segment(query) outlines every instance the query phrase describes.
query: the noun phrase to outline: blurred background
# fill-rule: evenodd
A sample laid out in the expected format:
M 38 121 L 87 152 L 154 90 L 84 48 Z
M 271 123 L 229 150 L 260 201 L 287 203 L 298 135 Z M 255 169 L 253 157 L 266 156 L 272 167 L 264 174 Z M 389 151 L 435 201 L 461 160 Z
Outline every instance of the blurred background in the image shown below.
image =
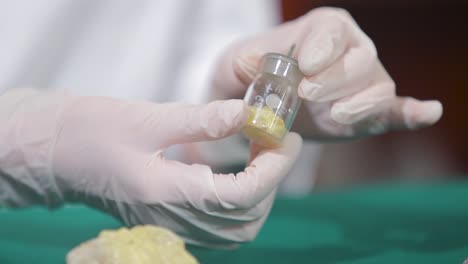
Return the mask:
M 327 0 L 317 1 L 297 0 L 293 1 L 281 0 L 283 21 L 288 21 L 304 14 L 315 7 L 324 6 L 340 7 L 349 11 L 361 27 L 374 41 L 379 52 L 379 57 L 397 84 L 397 94 L 405 96 L 410 96 L 422 99 L 439 99 L 444 107 L 444 113 L 440 122 L 433 127 L 414 132 L 397 132 L 349 143 L 327 144 L 321 159 L 317 187 L 322 188 L 376 181 L 402 179 L 414 180 L 461 179 L 468 176 L 468 1 L 443 0 L 445 1 L 401 0 L 384 1 L 380 0 Z

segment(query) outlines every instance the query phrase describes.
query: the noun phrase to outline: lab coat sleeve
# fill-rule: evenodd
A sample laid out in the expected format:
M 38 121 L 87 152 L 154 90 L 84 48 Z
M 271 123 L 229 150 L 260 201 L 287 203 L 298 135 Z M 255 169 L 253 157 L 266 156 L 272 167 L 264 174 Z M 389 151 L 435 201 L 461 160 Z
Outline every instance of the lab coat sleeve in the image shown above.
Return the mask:
M 61 203 L 61 198 L 54 181 L 50 180 L 52 173 L 50 158 L 50 153 L 53 143 L 52 139 L 57 124 L 54 110 L 60 102 L 56 97 L 61 94 L 51 94 L 31 89 L 15 89 L 0 96 L 0 206 L 13 207 L 22 207 L 34 204 L 43 204 L 54 207 Z M 33 117 L 37 114 L 47 113 L 49 108 L 51 115 L 41 119 L 41 124 Z

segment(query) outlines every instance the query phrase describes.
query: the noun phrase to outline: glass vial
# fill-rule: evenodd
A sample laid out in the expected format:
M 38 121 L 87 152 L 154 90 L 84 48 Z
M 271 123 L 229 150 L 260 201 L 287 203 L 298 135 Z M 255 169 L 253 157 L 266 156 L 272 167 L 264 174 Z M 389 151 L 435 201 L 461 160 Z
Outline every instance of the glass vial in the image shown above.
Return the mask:
M 244 101 L 249 105 L 250 115 L 246 125 L 243 129 L 244 135 L 255 143 L 267 147 L 276 147 L 280 146 L 283 138 L 290 129 L 300 105 L 300 99 L 297 93 L 298 86 L 303 76 L 299 69 L 297 61 L 291 57 L 275 53 L 267 53 L 262 59 L 256 76 L 245 94 Z

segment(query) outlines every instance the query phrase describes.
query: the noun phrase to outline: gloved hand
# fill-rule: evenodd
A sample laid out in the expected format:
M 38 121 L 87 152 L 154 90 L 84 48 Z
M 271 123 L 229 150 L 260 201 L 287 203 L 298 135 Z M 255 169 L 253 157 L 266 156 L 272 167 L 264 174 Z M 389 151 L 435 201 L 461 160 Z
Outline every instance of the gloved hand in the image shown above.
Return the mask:
M 268 52 L 287 54 L 291 45 L 296 44 L 296 49 L 292 56 L 298 60 L 300 70 L 304 73 L 305 77 L 300 84 L 298 93 L 304 100 L 295 123 L 295 129 L 305 136 L 318 140 L 326 140 L 347 139 L 382 133 L 389 130 L 402 129 L 414 129 L 431 125 L 442 116 L 442 104 L 438 101 L 421 101 L 411 98 L 395 96 L 395 84 L 378 59 L 376 49 L 373 43 L 358 26 L 349 13 L 344 10 L 335 8 L 318 8 L 295 20 L 284 24 L 272 30 L 236 43 L 222 56 L 214 81 L 214 99 L 238 98 L 244 95 L 248 84 L 252 81 L 262 56 Z
M 277 185 L 290 169 L 301 147 L 301 138 L 293 132 L 287 136 L 283 147 L 275 150 L 263 150 L 253 145 L 249 165 L 242 173 L 225 175 L 213 173 L 210 167 L 198 164 L 190 165 L 164 158 L 164 150 L 173 145 L 222 138 L 237 132 L 245 122 L 248 114 L 242 100 L 218 101 L 204 105 L 168 104 L 156 104 L 144 102 L 130 102 L 101 97 L 76 97 L 59 94 L 42 94 L 29 90 L 10 92 L 0 98 L 0 205 L 19 207 L 34 203 L 41 203 L 56 206 L 65 201 L 82 202 L 115 215 L 129 225 L 142 224 L 156 224 L 173 230 L 190 243 L 204 246 L 229 247 L 237 243 L 251 240 L 255 237 L 269 212 Z

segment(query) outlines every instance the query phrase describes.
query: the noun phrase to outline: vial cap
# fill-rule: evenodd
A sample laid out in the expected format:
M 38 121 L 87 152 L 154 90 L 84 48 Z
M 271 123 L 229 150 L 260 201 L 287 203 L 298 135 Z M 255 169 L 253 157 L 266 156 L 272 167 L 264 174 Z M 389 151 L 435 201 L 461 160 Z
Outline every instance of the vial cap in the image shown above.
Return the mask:
M 299 69 L 297 61 L 291 57 L 276 53 L 268 53 L 263 56 L 261 63 L 260 71 L 262 72 L 271 74 L 285 78 L 292 82 L 294 85 L 298 85 L 300 81 L 303 77 L 303 75 Z

